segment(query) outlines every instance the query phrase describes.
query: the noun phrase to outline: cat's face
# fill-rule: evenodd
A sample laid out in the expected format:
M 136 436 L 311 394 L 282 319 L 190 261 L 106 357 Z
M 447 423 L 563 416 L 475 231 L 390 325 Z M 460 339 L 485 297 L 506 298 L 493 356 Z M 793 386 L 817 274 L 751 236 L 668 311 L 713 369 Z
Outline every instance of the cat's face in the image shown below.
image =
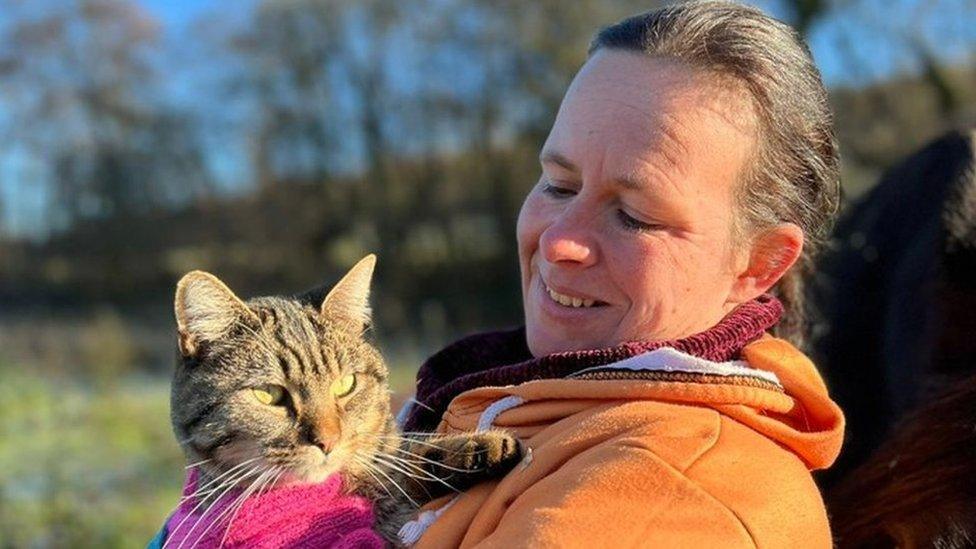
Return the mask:
M 320 302 L 314 305 L 303 299 L 256 298 L 243 303 L 214 276 L 199 272 L 187 274 L 178 286 L 176 304 L 181 356 L 174 379 L 171 402 L 174 430 L 190 462 L 205 461 L 200 466 L 213 477 L 230 471 L 229 477 L 249 471 L 280 471 L 284 482 L 318 482 L 336 471 L 357 474 L 379 447 L 387 445 L 392 434 L 386 368 L 378 351 L 361 336 L 368 317 L 368 287 L 374 259 L 370 256 L 358 265 Z

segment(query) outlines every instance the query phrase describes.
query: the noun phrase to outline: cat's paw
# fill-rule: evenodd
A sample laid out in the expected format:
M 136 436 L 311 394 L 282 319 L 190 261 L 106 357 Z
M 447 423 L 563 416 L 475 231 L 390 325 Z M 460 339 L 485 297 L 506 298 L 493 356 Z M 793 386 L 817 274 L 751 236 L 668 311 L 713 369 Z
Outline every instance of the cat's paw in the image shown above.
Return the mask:
M 514 436 L 502 431 L 491 431 L 470 435 L 459 451 L 448 457 L 447 465 L 472 471 L 481 471 L 490 476 L 494 473 L 503 473 L 508 471 L 522 459 L 522 452 L 520 443 Z
M 449 435 L 428 441 L 422 446 L 422 454 L 437 473 L 449 472 L 455 480 L 459 476 L 470 477 L 471 483 L 503 475 L 513 468 L 522 458 L 522 446 L 514 436 L 504 431 L 488 431 L 484 432 Z

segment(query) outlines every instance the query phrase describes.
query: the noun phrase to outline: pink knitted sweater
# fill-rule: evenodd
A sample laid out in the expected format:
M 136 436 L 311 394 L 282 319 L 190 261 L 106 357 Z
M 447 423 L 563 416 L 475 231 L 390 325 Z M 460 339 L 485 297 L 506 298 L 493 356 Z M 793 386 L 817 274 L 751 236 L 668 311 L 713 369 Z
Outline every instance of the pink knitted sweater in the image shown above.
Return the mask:
M 184 500 L 167 522 L 165 548 L 194 547 L 203 549 L 232 548 L 308 548 L 377 549 L 385 546 L 381 537 L 372 530 L 374 519 L 370 502 L 361 497 L 343 493 L 340 475 L 333 475 L 320 484 L 282 487 L 260 495 L 248 497 L 229 524 L 230 519 L 234 512 L 230 507 L 238 494 L 227 493 L 204 515 L 205 506 L 200 504 L 197 498 L 188 497 L 198 489 L 196 469 L 190 469 L 183 491 Z

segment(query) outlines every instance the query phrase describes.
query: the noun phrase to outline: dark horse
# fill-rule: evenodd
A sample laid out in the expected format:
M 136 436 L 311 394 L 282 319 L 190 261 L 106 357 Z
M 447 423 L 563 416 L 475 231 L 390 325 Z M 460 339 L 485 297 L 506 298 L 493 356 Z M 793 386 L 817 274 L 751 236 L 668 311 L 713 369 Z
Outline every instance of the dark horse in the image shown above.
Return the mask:
M 840 546 L 940 545 L 946 547 L 976 546 L 976 282 L 976 130 L 955 131 L 937 139 L 885 174 L 878 186 L 846 213 L 835 230 L 835 248 L 823 261 L 812 299 L 822 314 L 826 331 L 815 339 L 813 353 L 848 420 L 846 447 L 834 470 L 819 480 L 828 490 L 829 506 Z

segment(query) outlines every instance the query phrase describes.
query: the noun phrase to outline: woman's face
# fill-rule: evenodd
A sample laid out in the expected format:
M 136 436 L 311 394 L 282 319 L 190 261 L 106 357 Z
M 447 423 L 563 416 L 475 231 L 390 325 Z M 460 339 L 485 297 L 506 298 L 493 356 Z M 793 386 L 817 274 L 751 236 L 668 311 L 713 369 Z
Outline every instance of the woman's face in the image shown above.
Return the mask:
M 754 116 L 741 91 L 711 84 L 704 75 L 678 63 L 621 51 L 599 51 L 585 64 L 570 86 L 540 156 L 543 175 L 525 200 L 517 228 L 528 344 L 535 357 L 563 351 L 606 347 L 633 340 L 655 341 L 684 337 L 713 326 L 736 305 L 754 296 L 739 283 L 748 269 L 750 251 L 733 245 L 733 191 L 755 147 Z

